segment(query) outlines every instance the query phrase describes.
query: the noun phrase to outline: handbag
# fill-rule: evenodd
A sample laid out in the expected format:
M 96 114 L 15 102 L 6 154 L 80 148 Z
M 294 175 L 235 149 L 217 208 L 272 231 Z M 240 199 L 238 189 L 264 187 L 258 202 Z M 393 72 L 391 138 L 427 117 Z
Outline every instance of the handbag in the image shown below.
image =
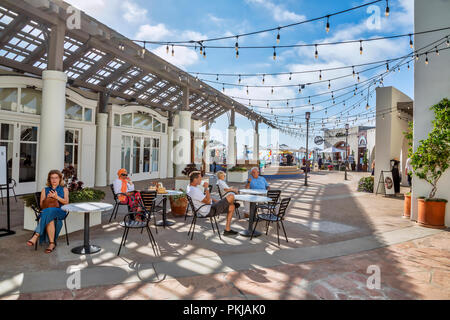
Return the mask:
M 42 210 L 48 208 L 55 207 L 59 207 L 59 201 L 56 199 L 49 197 L 47 197 L 43 202 L 43 204 L 41 208 Z

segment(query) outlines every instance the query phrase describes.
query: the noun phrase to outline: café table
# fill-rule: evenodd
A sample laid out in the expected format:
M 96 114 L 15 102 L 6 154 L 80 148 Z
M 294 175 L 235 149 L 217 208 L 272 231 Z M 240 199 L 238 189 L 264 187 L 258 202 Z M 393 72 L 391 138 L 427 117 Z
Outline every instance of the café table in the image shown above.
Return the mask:
M 163 198 L 162 203 L 163 201 L 163 212 L 162 217 L 163 215 L 163 220 L 156 223 L 157 226 L 163 226 L 164 228 L 167 226 L 172 226 L 175 222 L 167 220 L 166 218 L 167 212 L 167 201 L 169 196 L 175 196 L 180 195 L 183 193 L 181 191 L 175 190 L 166 190 L 167 193 L 159 193 L 156 195 L 164 197 Z
M 266 196 L 267 194 L 267 190 L 259 189 L 239 189 L 239 194 L 246 194 L 255 195 Z
M 75 247 L 71 251 L 76 254 L 91 254 L 99 252 L 102 248 L 96 245 L 90 244 L 89 234 L 90 222 L 90 213 L 96 211 L 105 211 L 113 209 L 113 205 L 107 203 L 95 202 L 84 202 L 82 203 L 78 203 L 68 204 L 61 207 L 61 209 L 67 212 L 84 214 L 84 242 L 82 246 Z
M 266 203 L 272 201 L 272 199 L 268 197 L 264 196 L 245 194 L 247 195 L 241 194 L 237 195 L 235 195 L 235 200 L 240 201 L 245 201 L 250 202 L 250 211 L 249 218 L 248 229 L 239 232 L 239 234 L 245 237 L 251 237 L 251 236 L 253 229 L 253 224 L 255 219 L 256 211 L 256 205 L 259 203 Z M 253 237 L 257 237 L 261 235 L 261 233 L 255 230 Z

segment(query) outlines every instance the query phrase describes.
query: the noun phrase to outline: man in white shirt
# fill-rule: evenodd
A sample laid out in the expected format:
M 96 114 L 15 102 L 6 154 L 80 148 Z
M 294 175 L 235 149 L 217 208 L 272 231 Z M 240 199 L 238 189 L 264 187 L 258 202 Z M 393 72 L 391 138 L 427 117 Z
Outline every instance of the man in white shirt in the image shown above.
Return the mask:
M 187 193 L 191 198 L 196 209 L 200 208 L 197 214 L 203 217 L 214 215 L 219 215 L 222 213 L 227 213 L 227 220 L 225 230 L 223 234 L 226 236 L 236 235 L 238 233 L 230 228 L 232 216 L 235 208 L 234 205 L 234 194 L 230 194 L 225 197 L 219 201 L 211 198 L 208 187 L 208 183 L 206 181 L 203 185 L 205 190 L 205 194 L 203 194 L 202 190 L 198 187 L 201 183 L 202 179 L 200 172 L 195 171 L 190 174 L 190 184 L 187 189 Z

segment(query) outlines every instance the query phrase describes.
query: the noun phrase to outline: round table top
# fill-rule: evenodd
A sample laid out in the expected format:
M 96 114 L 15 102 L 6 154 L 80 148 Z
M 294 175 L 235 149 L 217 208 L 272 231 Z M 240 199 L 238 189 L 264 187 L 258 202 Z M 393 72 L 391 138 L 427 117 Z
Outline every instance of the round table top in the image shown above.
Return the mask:
M 267 195 L 267 190 L 257 189 L 240 189 L 239 192 L 241 194 L 245 194 L 262 195 Z
M 272 201 L 272 199 L 268 197 L 255 195 L 235 195 L 235 200 L 242 201 L 252 202 L 259 203 L 263 203 Z
M 180 195 L 184 192 L 177 190 L 167 190 L 166 189 L 167 193 L 157 193 L 158 196 L 175 196 Z
M 109 210 L 113 208 L 113 205 L 109 204 L 110 203 L 94 202 L 81 202 L 83 203 L 78 203 L 68 204 L 61 207 L 62 210 L 70 212 L 75 212 L 84 213 L 96 211 L 105 211 Z

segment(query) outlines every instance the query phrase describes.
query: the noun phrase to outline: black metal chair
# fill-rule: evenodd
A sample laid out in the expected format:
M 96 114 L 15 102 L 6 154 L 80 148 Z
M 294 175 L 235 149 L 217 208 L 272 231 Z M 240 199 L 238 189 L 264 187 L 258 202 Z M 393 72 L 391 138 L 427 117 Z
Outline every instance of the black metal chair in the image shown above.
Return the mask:
M 187 219 L 190 206 L 189 202 L 188 202 L 185 213 L 185 220 L 184 218 L 185 222 Z M 208 188 L 210 194 L 211 194 L 213 187 L 212 185 L 209 185 Z
M 141 197 L 144 207 L 145 207 L 149 214 L 149 219 L 151 219 L 152 214 L 154 218 L 154 223 L 156 231 L 158 234 L 156 216 L 156 212 L 164 210 L 163 209 L 163 207 L 156 204 L 157 192 L 158 191 L 141 191 Z
M 38 224 L 41 217 L 41 214 L 42 210 L 40 206 L 40 202 L 41 192 L 36 192 L 34 193 L 36 204 L 31 206 L 33 210 L 34 211 L 36 224 Z M 68 235 L 66 219 L 69 214 L 69 212 L 67 212 L 67 213 L 63 220 L 62 219 L 65 229 L 66 242 L 68 246 L 69 244 L 69 239 Z M 35 250 L 37 250 L 38 241 L 36 241 L 35 246 Z M 36 232 L 34 230 L 33 233 L 32 237 L 34 236 Z M 56 224 L 57 219 L 54 219 Z M 54 241 L 55 241 L 56 244 L 56 238 Z
M 277 224 L 277 231 L 278 245 L 280 245 L 279 230 L 279 224 L 281 223 L 282 228 L 287 242 L 288 242 L 288 240 L 283 222 L 285 214 L 291 198 L 283 198 L 279 204 L 278 214 L 275 214 L 271 212 L 267 214 L 258 214 L 256 217 L 256 222 L 254 227 L 252 233 L 250 240 L 252 240 L 255 231 L 258 223 L 261 219 L 262 220 L 266 221 L 266 235 L 268 234 L 268 230 L 271 223 L 276 222 Z
M 240 218 L 240 214 L 238 209 L 240 206 L 240 204 L 236 202 L 234 202 L 235 208 L 235 213 L 238 217 L 239 220 Z M 226 194 L 224 195 L 222 195 L 219 185 L 217 185 L 218 192 L 220 199 L 224 199 L 222 198 L 227 195 L 227 194 L 231 192 L 224 193 Z
M 262 211 L 267 210 L 267 213 L 272 213 L 273 215 L 276 205 L 279 204 L 279 199 L 281 194 L 281 190 L 268 190 L 267 193 L 267 197 L 272 199 L 273 200 L 267 203 L 256 205 L 256 210 L 261 209 Z
M 220 240 L 222 240 L 220 233 L 219 227 L 217 222 L 216 215 L 214 210 L 211 210 L 209 214 L 205 216 L 199 216 L 198 213 L 201 208 L 208 205 L 204 204 L 197 208 L 195 208 L 194 204 L 191 197 L 188 195 L 186 195 L 188 200 L 188 204 L 192 209 L 193 214 L 193 218 L 188 233 L 188 237 L 191 234 L 191 240 L 193 239 L 197 218 L 209 218 L 214 233 L 215 231 L 214 225 L 213 223 L 213 219 L 216 226 L 217 230 Z M 192 235 L 191 233 L 191 229 L 192 231 Z
M 3 204 L 3 191 L 7 191 L 7 189 L 13 190 L 12 191 L 16 202 L 17 204 L 17 198 L 15 193 L 15 189 L 14 189 L 17 185 L 15 179 L 10 178 L 10 182 L 7 184 L 0 185 L 0 195 L 2 202 L 2 206 Z
M 157 254 L 155 248 L 157 245 L 152 233 L 149 227 L 149 223 L 151 219 L 151 212 L 153 212 L 153 206 L 155 205 L 155 201 L 153 200 L 149 210 L 147 206 L 146 208 L 142 200 L 138 201 L 139 205 L 142 210 L 141 213 L 143 217 L 142 222 L 135 219 L 136 213 L 129 213 L 125 216 L 123 221 L 119 225 L 125 229 L 123 234 L 117 255 L 119 257 L 122 246 L 125 246 L 128 235 L 130 229 L 141 229 L 141 234 L 145 228 L 147 231 L 152 248 L 155 254 Z
M 115 193 L 113 184 L 110 184 L 110 187 L 113 195 L 114 201 L 114 207 L 111 214 L 109 221 L 110 222 L 111 222 L 113 215 L 115 220 L 116 219 L 117 213 L 120 206 L 127 206 L 128 210 L 128 212 L 130 211 L 127 203 L 123 203 L 119 200 L 118 196 L 121 195 L 128 197 L 128 195 L 124 193 Z

